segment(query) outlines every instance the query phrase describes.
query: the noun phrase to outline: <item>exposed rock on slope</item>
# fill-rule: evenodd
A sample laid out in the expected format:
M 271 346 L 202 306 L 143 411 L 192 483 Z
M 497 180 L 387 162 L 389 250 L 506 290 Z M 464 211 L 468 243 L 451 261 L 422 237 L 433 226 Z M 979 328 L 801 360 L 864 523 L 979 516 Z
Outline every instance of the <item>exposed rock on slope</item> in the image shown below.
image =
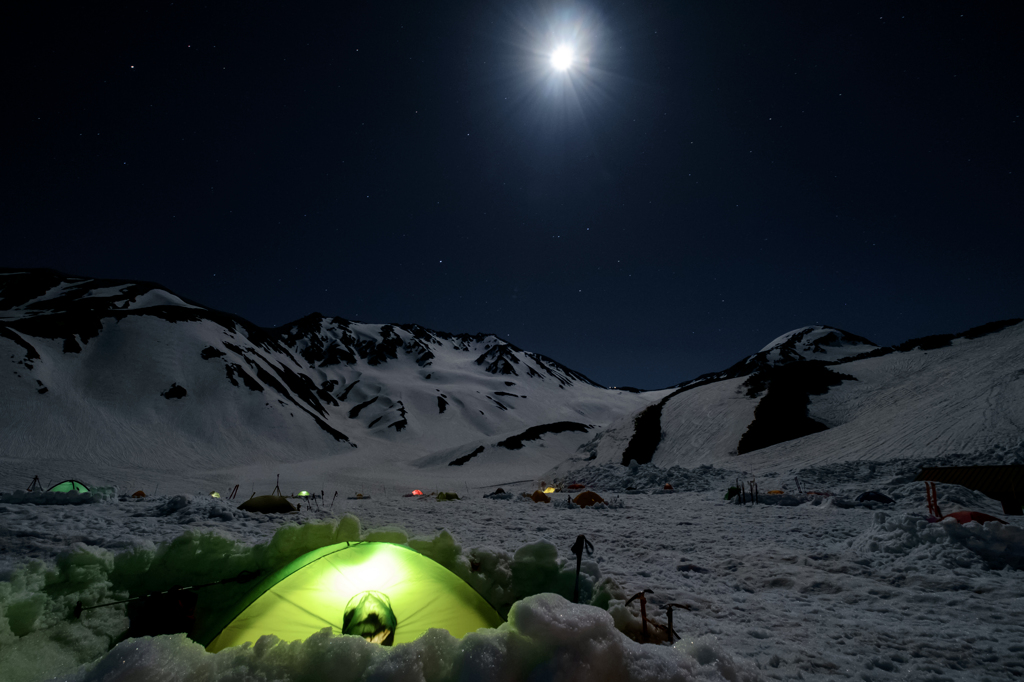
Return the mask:
M 652 396 L 607 389 L 549 358 L 523 350 L 491 334 L 449 334 L 414 325 L 366 324 L 314 313 L 276 329 L 261 328 L 241 318 L 185 300 L 155 284 L 71 277 L 47 270 L 0 271 L 0 357 L 12 366 L 0 379 L 0 438 L 17 450 L 19 463 L 30 457 L 42 463 L 130 467 L 218 467 L 347 456 L 370 457 L 379 452 L 407 460 L 484 439 L 490 442 L 557 421 L 600 425 L 653 400 Z

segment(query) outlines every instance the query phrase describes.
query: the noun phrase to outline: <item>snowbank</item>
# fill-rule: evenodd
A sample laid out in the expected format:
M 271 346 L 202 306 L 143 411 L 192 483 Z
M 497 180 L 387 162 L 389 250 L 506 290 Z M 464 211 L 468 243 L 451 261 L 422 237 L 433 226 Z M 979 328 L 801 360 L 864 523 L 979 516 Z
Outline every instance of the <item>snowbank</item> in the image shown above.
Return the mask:
M 0 493 L 0 503 L 11 504 L 58 505 L 78 505 L 113 501 L 118 497 L 117 487 L 94 488 L 88 492 L 69 491 L 69 492 L 38 491 L 29 492 L 20 490 L 9 493 Z
M 181 635 L 123 641 L 99 661 L 84 667 L 67 679 L 76 682 L 95 682 L 118 679 L 159 679 L 164 682 L 200 680 L 220 681 L 248 679 L 285 680 L 329 680 L 343 682 L 361 680 L 472 680 L 481 682 L 534 679 L 578 680 L 587 682 L 620 681 L 753 680 L 759 679 L 756 672 L 732 660 L 711 637 L 686 639 L 672 647 L 637 644 L 617 631 L 608 613 L 596 607 L 573 604 L 558 595 L 541 594 L 519 601 L 511 610 L 508 623 L 495 630 L 481 630 L 458 641 L 444 630 L 433 630 L 414 642 L 387 648 L 350 636 L 332 637 L 328 628 L 304 641 L 284 642 L 271 635 L 260 638 L 256 643 L 209 654 L 200 646 Z
M 1019 569 L 1024 568 L 1024 529 L 1018 526 L 991 521 L 983 525 L 975 522 L 962 525 L 950 517 L 940 522 L 932 522 L 920 515 L 906 514 L 889 514 L 877 510 L 872 526 L 861 534 L 847 541 L 848 546 L 864 556 L 867 561 L 899 564 L 910 567 L 917 565 L 940 565 L 950 568 L 980 566 L 998 570 L 1008 566 Z
M 692 679 L 702 668 L 680 653 L 651 653 L 614 630 L 611 617 L 601 608 L 569 604 L 576 580 L 574 559 L 561 557 L 555 545 L 545 539 L 532 542 L 511 553 L 492 548 L 463 549 L 446 529 L 433 537 L 409 538 L 404 530 L 392 526 L 363 532 L 358 518 L 347 516 L 302 524 L 286 523 L 265 544 L 249 545 L 217 531 L 187 531 L 168 542 L 158 544 L 134 537 L 128 550 L 117 553 L 79 543 L 62 553 L 54 567 L 35 560 L 14 570 L 9 582 L 0 582 L 0 678 L 8 682 L 37 680 L 66 673 L 103 655 L 102 660 L 74 679 L 101 679 L 115 669 L 124 671 L 128 678 L 143 679 L 173 660 L 168 679 L 193 679 L 196 675 L 218 680 L 221 673 L 240 666 L 254 674 L 275 670 L 287 677 L 347 656 L 345 668 L 368 675 L 387 670 L 414 674 L 415 679 L 445 678 L 444 670 L 459 668 L 473 671 L 472 679 L 498 679 L 502 672 L 488 661 L 499 661 L 507 669 L 546 667 L 559 671 L 592 664 L 594 651 L 621 653 L 616 679 Z M 440 563 L 464 579 L 510 620 L 510 628 L 457 641 L 441 631 L 413 645 L 382 652 L 364 642 L 336 641 L 325 635 L 303 643 L 278 643 L 263 639 L 253 649 L 214 657 L 181 635 L 131 640 L 106 653 L 129 629 L 125 605 L 90 607 L 182 586 L 199 586 L 195 628 L 200 631 L 212 618 L 250 589 L 253 583 L 236 576 L 267 574 L 307 551 L 329 544 L 360 540 L 402 543 Z M 171 516 L 180 524 L 216 517 L 222 501 L 177 495 L 136 514 L 136 518 Z M 602 577 L 597 562 L 585 561 L 580 576 L 580 600 L 604 605 L 624 595 L 614 582 Z M 522 599 L 543 593 L 547 594 L 524 605 Z M 74 614 L 78 601 L 86 608 L 78 618 Z M 492 671 L 476 674 L 480 665 Z

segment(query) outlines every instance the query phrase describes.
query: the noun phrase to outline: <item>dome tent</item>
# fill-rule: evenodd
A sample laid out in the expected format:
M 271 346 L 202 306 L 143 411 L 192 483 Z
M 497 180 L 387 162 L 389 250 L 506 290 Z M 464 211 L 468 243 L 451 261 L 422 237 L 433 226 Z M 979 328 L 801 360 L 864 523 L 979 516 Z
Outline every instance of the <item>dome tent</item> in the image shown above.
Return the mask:
M 89 488 L 84 484 L 76 480 L 70 479 L 56 484 L 47 490 L 50 492 L 71 492 L 73 491 L 83 493 L 89 492 Z
M 209 637 L 196 637 L 211 652 L 256 640 L 262 635 L 273 634 L 286 641 L 306 638 L 329 626 L 335 634 L 357 634 L 373 641 L 389 644 L 414 641 L 431 628 L 445 629 L 458 638 L 478 629 L 499 626 L 504 620 L 473 588 L 440 564 L 406 547 L 379 541 L 329 545 L 301 556 L 265 578 L 232 609 L 225 613 L 220 623 L 209 631 Z

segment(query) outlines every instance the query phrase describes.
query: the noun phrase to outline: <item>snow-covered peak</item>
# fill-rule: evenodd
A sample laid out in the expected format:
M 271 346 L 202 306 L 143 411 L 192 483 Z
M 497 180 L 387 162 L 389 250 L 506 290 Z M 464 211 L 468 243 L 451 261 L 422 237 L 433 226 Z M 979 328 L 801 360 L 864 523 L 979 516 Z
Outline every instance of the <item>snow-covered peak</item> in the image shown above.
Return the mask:
M 759 359 L 771 365 L 783 364 L 800 360 L 818 360 L 832 362 L 864 353 L 876 349 L 877 345 L 867 339 L 836 328 L 825 326 L 809 326 L 793 330 L 778 337 L 769 343 L 756 354 L 747 359 L 748 363 Z

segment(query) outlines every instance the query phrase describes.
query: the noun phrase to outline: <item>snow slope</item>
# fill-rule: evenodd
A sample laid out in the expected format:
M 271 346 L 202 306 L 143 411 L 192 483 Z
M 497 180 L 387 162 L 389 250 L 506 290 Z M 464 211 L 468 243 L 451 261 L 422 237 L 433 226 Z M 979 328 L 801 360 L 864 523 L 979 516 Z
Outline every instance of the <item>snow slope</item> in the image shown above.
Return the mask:
M 773 361 L 773 354 L 790 344 L 802 330 L 784 336 L 736 367 L 755 367 L 746 375 L 691 382 L 664 399 L 659 426 L 660 440 L 649 461 L 663 467 L 730 466 L 756 474 L 800 469 L 824 462 L 936 457 L 948 454 L 986 451 L 995 446 L 1012 447 L 1024 441 L 1024 324 L 1017 322 L 990 332 L 912 342 L 888 350 L 856 342 L 851 348 L 871 351 L 855 354 L 845 347 L 824 356 L 833 358 L 817 367 L 848 378 L 840 378 L 821 395 L 809 394 L 806 415 L 822 426 L 820 431 L 741 454 L 736 453 L 744 434 L 756 418 L 757 407 L 774 389 L 795 391 L 796 381 L 786 375 L 795 366 L 817 358 L 806 354 L 780 362 Z M 569 461 L 548 474 L 549 479 L 581 467 L 621 461 L 624 450 L 636 432 L 637 411 L 610 424 Z
M 404 465 L 415 459 L 415 475 L 449 476 L 449 463 L 482 445 L 486 448 L 535 426 L 568 421 L 580 425 L 546 449 L 543 437 L 528 446 L 542 469 L 566 457 L 597 427 L 660 396 L 607 389 L 546 357 L 520 349 L 492 335 L 453 335 L 412 325 L 372 325 L 314 314 L 278 329 L 262 329 L 242 319 L 187 302 L 153 284 L 72 278 L 48 271 L 0 273 L 0 359 L 10 364 L 0 379 L 0 462 L 18 476 L 41 475 L 44 480 L 77 476 L 116 484 L 175 471 L 185 487 L 221 484 L 220 471 L 268 474 L 294 467 L 317 474 L 318 480 L 348 480 L 371 468 L 389 469 L 398 481 Z M 460 474 L 501 458 L 489 455 L 458 465 Z M 435 452 L 452 453 L 451 459 L 423 457 Z M 500 449 L 504 459 L 515 459 L 508 449 Z

